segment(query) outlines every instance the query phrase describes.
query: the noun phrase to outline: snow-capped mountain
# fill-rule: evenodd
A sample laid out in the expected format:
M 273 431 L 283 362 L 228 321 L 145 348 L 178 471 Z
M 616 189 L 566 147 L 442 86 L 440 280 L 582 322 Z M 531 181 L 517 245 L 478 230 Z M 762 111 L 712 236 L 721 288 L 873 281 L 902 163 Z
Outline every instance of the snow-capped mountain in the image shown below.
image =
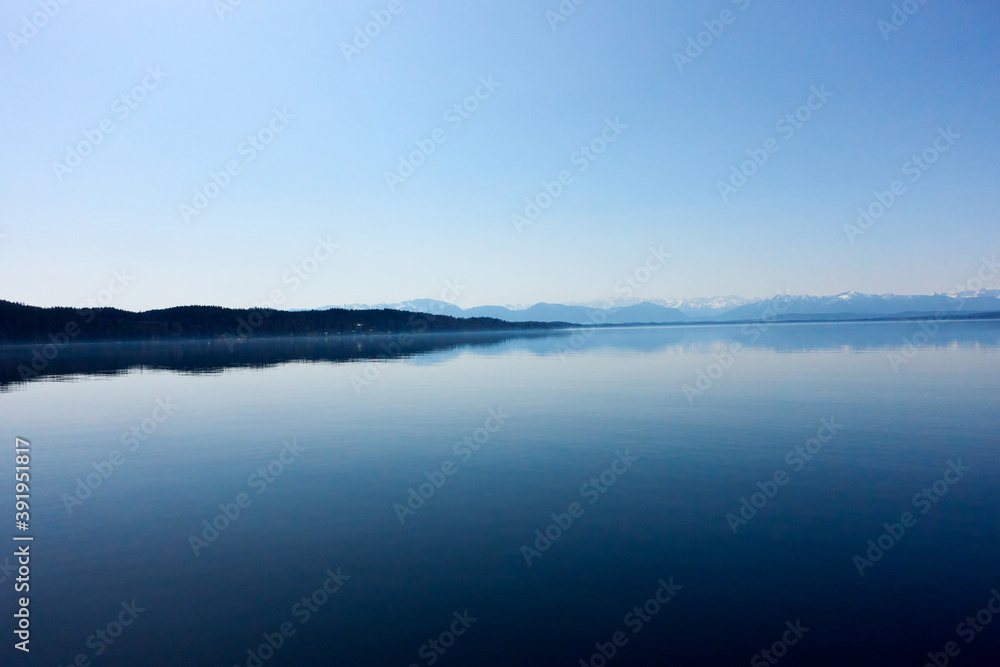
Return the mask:
M 704 298 L 680 299 L 663 302 L 669 307 L 673 307 L 694 318 L 706 317 L 711 318 L 722 314 L 755 301 L 756 300 L 730 295 Z
M 956 314 L 970 312 L 991 312 L 1000 311 L 1000 289 L 950 294 L 916 295 L 868 294 L 851 291 L 832 296 L 782 295 L 760 300 L 732 309 L 725 313 L 725 319 L 752 319 L 767 311 L 783 315 L 848 316 L 852 315 L 872 317 L 924 314 Z
M 431 299 L 418 299 L 395 303 L 370 304 L 353 304 L 320 308 L 377 309 L 381 308 L 463 317 L 491 317 L 513 322 L 540 321 L 579 324 L 674 323 L 679 322 L 752 320 L 760 317 L 801 319 L 811 317 L 830 319 L 924 315 L 944 316 L 971 313 L 1000 312 L 1000 289 L 982 289 L 948 294 L 915 295 L 867 294 L 852 291 L 830 296 L 784 295 L 761 299 L 748 299 L 735 296 L 666 300 L 612 299 L 570 304 L 538 303 L 528 307 L 502 306 L 481 306 L 464 309 L 448 302 Z
M 462 309 L 450 303 L 428 299 L 417 299 L 398 303 L 366 305 L 358 304 L 325 307 L 319 310 L 335 307 L 354 309 L 378 309 L 382 308 L 463 317 L 489 317 L 514 322 L 540 321 L 545 322 L 563 322 L 575 324 L 585 324 L 668 323 L 688 321 L 688 317 L 678 310 L 647 302 L 642 302 L 622 307 L 598 308 L 581 305 L 573 305 L 538 303 L 526 308 L 513 308 L 505 306 L 482 306 Z
M 621 308 L 636 305 L 642 303 L 648 303 L 678 310 L 684 314 L 695 318 L 704 317 L 710 318 L 743 305 L 753 302 L 754 300 L 736 296 L 715 296 L 717 297 L 682 299 L 649 299 L 645 300 L 633 297 L 629 298 L 616 298 L 597 300 L 575 304 L 592 308 L 605 309 Z

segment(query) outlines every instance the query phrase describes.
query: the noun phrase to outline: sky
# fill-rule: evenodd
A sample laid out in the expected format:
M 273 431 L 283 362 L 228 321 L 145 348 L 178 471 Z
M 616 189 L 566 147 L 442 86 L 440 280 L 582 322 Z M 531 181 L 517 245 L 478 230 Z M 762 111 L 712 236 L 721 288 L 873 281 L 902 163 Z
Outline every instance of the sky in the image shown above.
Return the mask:
M 620 296 L 623 277 L 640 279 L 632 296 L 654 299 L 859 292 L 912 294 L 953 291 L 1000 249 L 1000 90 L 1000 6 L 988 0 L 905 2 L 846 0 L 839 2 L 528 0 L 356 1 L 166 0 L 86 2 L 7 0 L 0 9 L 0 147 L 0 298 L 42 306 L 94 304 L 137 310 L 192 304 L 302 308 L 435 297 L 460 306 L 579 302 Z

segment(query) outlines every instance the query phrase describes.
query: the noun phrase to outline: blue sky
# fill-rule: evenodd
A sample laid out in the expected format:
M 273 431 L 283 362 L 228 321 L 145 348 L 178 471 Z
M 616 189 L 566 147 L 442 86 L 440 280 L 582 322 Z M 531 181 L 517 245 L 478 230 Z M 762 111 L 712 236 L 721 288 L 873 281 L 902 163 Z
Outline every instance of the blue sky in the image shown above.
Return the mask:
M 194 303 L 248 307 L 279 291 L 285 308 L 440 297 L 448 282 L 460 284 L 457 305 L 584 301 L 615 296 L 614 285 L 662 246 L 672 257 L 636 294 L 648 298 L 800 293 L 952 291 L 1000 248 L 999 125 L 1000 7 L 986 0 L 918 3 L 891 33 L 893 2 L 806 3 L 716 0 L 684 3 L 585 1 L 556 23 L 560 2 L 440 0 L 391 3 L 245 0 L 224 13 L 213 0 L 82 3 L 35 2 L 11 0 L 0 11 L 0 75 L 5 93 L 0 115 L 4 159 L 0 161 L 0 297 L 38 305 L 76 305 L 100 293 L 123 269 L 127 285 L 116 284 L 115 307 L 143 309 Z M 564 171 L 570 176 L 558 197 L 520 232 L 512 219 Z M 898 180 L 901 193 L 861 235 L 844 229 Z M 390 187 L 386 177 L 419 143 L 435 148 L 408 177 Z M 720 195 L 720 187 L 750 154 L 768 157 L 741 186 Z M 388 23 L 347 58 L 343 50 L 374 17 Z M 610 119 L 619 133 L 591 160 L 577 151 L 599 138 Z M 214 174 L 225 185 L 198 214 L 188 213 Z M 679 68 L 676 60 L 699 35 L 704 47 Z M 906 163 L 927 149 L 936 162 L 916 171 Z M 72 169 L 71 147 L 97 143 Z M 464 101 L 470 109 L 459 125 L 451 109 Z M 794 134 L 778 121 L 799 111 Z

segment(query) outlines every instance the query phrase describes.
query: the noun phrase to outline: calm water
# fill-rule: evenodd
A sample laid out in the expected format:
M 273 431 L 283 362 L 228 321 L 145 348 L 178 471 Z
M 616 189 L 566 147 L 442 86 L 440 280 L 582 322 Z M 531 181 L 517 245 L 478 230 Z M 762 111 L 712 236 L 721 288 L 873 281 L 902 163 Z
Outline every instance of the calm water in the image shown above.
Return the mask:
M 31 348 L 0 350 L 0 437 L 10 445 L 1 462 L 3 511 L 12 514 L 14 436 L 29 438 L 32 449 L 31 655 L 15 664 L 91 665 L 767 665 L 923 665 L 953 641 L 951 665 L 1000 665 L 1000 619 L 987 610 L 1000 581 L 1000 450 L 1000 322 L 949 323 L 927 336 L 916 323 L 619 329 L 587 334 L 430 338 L 398 350 L 387 339 L 249 344 L 233 352 L 208 346 L 104 346 L 65 351 L 30 382 L 19 382 L 18 364 L 31 362 Z M 3 664 L 13 664 L 12 577 L 0 570 L 4 624 Z

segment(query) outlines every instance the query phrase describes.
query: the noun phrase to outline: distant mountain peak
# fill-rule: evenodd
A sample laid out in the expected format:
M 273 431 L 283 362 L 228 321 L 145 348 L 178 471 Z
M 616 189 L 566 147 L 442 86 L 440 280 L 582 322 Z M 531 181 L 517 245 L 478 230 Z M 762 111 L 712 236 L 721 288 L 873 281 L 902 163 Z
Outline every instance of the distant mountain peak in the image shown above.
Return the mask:
M 770 308 L 776 312 L 789 315 L 831 318 L 850 316 L 879 317 L 919 313 L 931 315 L 943 312 L 1000 312 L 1000 289 L 980 289 L 955 293 L 922 295 L 870 294 L 851 290 L 828 296 L 780 294 L 766 298 L 745 298 L 733 295 L 698 298 L 672 299 L 614 298 L 578 303 L 561 304 L 542 301 L 530 305 L 484 306 L 462 308 L 451 303 L 433 299 L 414 299 L 402 302 L 370 305 L 356 304 L 341 306 L 327 306 L 322 309 L 338 307 L 350 309 L 389 309 L 464 317 L 492 317 L 512 322 L 539 321 L 591 324 L 598 321 L 610 324 L 643 323 L 674 323 L 692 321 L 729 321 L 755 319 Z M 604 317 L 596 318 L 595 311 L 604 312 Z

